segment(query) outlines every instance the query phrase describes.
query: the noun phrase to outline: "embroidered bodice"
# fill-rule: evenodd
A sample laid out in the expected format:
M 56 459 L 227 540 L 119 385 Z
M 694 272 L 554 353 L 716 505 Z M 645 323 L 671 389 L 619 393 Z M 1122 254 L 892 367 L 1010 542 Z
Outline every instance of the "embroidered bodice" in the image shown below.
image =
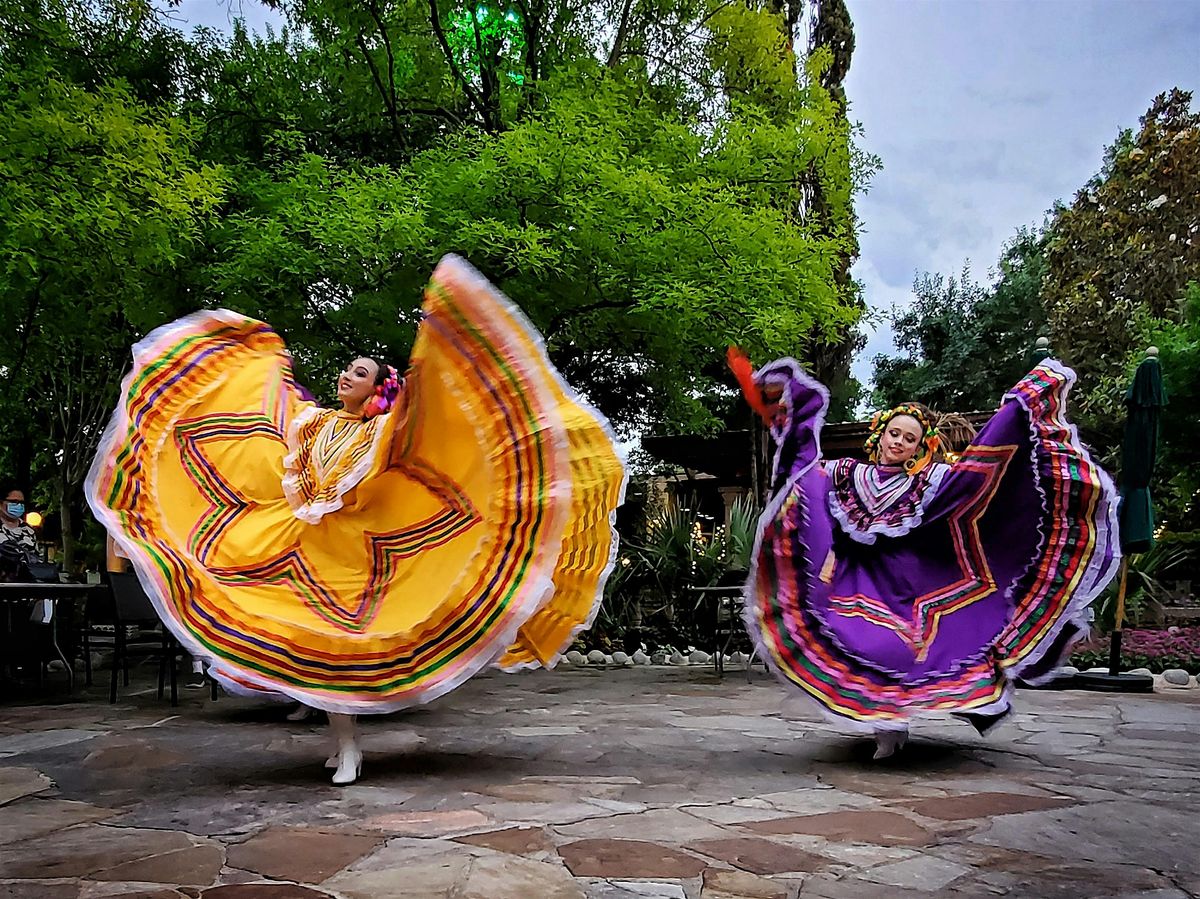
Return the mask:
M 324 409 L 313 405 L 303 410 L 293 420 L 288 436 L 288 454 L 284 460 L 285 472 L 283 486 L 296 518 L 315 524 L 326 514 L 342 507 L 342 496 L 361 482 L 386 450 L 384 438 L 392 424 L 392 412 L 365 419 L 338 410 Z
M 901 536 L 920 524 L 925 511 L 951 466 L 943 463 L 933 463 L 911 476 L 900 466 L 883 466 L 846 459 L 827 462 L 825 468 L 831 480 L 829 497 L 830 511 L 847 535 L 861 543 L 873 543 L 878 535 Z

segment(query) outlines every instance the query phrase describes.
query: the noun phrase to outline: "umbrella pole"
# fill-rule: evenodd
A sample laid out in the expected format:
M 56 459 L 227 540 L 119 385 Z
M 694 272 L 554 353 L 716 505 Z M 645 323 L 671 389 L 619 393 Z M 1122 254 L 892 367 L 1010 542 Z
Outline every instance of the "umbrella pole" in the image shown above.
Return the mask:
M 1129 556 L 1124 556 L 1120 568 L 1120 576 L 1114 622 L 1114 627 L 1111 637 L 1109 667 L 1110 676 L 1117 676 L 1120 672 L 1122 633 L 1123 624 L 1125 613 L 1125 605 L 1129 564 Z

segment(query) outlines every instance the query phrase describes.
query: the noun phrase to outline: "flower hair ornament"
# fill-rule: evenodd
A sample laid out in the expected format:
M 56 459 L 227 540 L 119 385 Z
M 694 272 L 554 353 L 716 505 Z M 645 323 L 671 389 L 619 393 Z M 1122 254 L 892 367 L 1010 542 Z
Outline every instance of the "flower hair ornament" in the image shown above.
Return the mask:
M 904 464 L 905 472 L 911 476 L 924 469 L 935 458 L 941 443 L 937 428 L 931 421 L 928 412 L 921 407 L 910 403 L 904 403 L 892 409 L 876 412 L 870 421 L 870 433 L 864 444 L 864 449 L 872 463 L 879 462 L 879 446 L 888 424 L 897 416 L 907 416 L 916 420 L 922 428 L 922 435 L 916 454 Z
M 400 379 L 396 369 L 388 364 L 386 367 L 387 375 L 384 381 L 376 386 L 373 396 L 363 406 L 363 417 L 368 419 L 387 412 L 392 409 L 400 393 Z

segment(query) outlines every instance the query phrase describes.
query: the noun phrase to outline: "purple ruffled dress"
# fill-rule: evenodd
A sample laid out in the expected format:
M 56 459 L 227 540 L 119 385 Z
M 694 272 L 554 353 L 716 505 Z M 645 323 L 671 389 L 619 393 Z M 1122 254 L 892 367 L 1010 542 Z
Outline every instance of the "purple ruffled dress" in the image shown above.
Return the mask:
M 954 465 L 934 463 L 910 478 L 903 470 L 843 459 L 821 464 L 819 439 L 829 396 L 795 361 L 786 358 L 756 371 L 755 382 L 782 388 L 782 412 L 771 429 L 776 445 L 771 497 L 760 523 L 746 593 L 746 625 L 762 656 L 777 675 L 841 719 L 878 730 L 899 729 L 916 713 L 941 711 L 965 715 L 983 730 L 1008 711 L 1013 681 L 1039 682 L 1052 676 L 1072 642 L 1086 629 L 1085 610 L 1113 577 L 1119 560 L 1116 519 L 1117 493 L 1109 477 L 1094 462 L 1066 418 L 1066 398 L 1075 373 L 1053 361 L 1045 361 L 1005 395 L 1002 405 Z

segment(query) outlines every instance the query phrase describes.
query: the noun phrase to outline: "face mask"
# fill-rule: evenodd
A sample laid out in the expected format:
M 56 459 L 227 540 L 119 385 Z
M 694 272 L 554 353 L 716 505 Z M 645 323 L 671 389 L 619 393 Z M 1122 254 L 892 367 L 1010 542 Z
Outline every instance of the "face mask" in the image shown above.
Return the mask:
M 25 504 L 18 502 L 13 502 L 9 501 L 6 505 L 6 510 L 9 516 L 16 519 L 22 519 L 25 514 Z

